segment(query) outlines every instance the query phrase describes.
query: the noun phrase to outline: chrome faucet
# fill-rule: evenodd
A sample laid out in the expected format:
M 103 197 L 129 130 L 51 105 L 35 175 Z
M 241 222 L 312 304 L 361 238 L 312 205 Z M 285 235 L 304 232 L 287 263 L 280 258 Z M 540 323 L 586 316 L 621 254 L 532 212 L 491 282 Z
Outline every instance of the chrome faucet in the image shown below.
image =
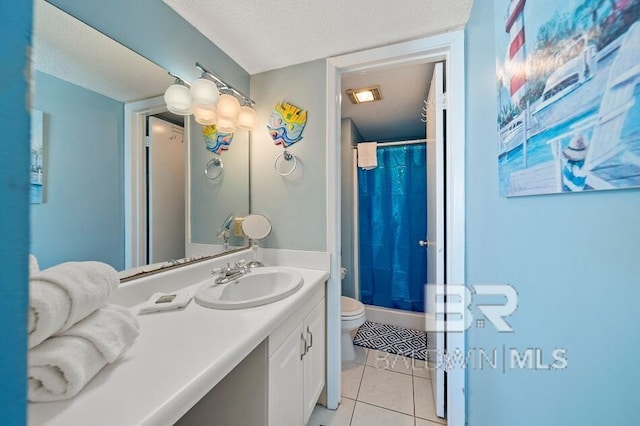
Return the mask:
M 224 284 L 235 280 L 252 271 L 246 264 L 245 260 L 241 260 L 236 262 L 233 266 L 229 263 L 222 267 L 213 270 L 211 273 L 213 275 L 217 274 L 217 275 L 214 281 L 217 284 Z
M 228 250 L 228 243 L 230 230 L 232 225 L 235 218 L 235 214 L 229 214 L 224 221 L 218 230 L 217 237 L 219 239 L 224 239 L 223 249 L 224 251 Z

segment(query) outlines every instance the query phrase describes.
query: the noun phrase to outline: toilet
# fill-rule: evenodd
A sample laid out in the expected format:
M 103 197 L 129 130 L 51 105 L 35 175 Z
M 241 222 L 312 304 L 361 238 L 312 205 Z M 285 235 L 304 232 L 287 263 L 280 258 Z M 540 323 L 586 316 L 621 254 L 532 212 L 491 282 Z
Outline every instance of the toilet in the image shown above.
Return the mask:
M 355 349 L 353 343 L 351 332 L 361 326 L 365 321 L 365 309 L 363 304 L 359 301 L 345 296 L 341 296 L 341 343 L 342 361 L 347 361 L 354 360 L 356 357 Z

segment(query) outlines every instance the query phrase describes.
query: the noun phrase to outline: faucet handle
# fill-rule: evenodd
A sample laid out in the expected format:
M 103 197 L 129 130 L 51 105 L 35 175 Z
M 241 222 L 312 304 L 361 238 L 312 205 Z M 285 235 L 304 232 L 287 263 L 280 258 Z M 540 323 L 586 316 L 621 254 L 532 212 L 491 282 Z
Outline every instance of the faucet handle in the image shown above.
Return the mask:
M 227 272 L 230 268 L 230 264 L 228 263 L 224 266 L 220 266 L 222 267 L 215 268 L 211 271 L 211 275 L 219 274 L 223 274 Z

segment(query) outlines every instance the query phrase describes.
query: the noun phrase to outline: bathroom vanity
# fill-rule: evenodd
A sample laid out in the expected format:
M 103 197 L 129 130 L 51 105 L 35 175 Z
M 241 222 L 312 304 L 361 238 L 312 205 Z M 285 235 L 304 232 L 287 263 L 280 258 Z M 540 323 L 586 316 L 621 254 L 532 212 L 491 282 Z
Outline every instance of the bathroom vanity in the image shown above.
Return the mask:
M 325 385 L 325 284 L 329 272 L 314 269 L 292 268 L 303 276 L 303 285 L 294 293 L 279 301 L 251 308 L 232 310 L 211 309 L 192 302 L 185 309 L 138 316 L 142 333 L 123 358 L 106 367 L 72 400 L 53 403 L 29 403 L 29 425 L 153 425 L 240 424 L 263 425 L 303 425 L 308 419 Z M 153 293 L 173 291 L 190 286 L 194 290 L 202 281 L 211 279 L 210 271 L 218 264 L 211 261 L 136 280 L 120 285 L 111 302 L 131 307 L 143 302 Z

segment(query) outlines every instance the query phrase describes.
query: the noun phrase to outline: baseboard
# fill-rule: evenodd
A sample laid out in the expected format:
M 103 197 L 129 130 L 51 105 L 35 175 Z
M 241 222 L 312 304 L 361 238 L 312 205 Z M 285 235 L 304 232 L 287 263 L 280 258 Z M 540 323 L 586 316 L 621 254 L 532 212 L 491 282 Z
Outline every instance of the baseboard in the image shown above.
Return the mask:
M 374 322 L 418 330 L 425 330 L 425 314 L 375 306 L 369 305 L 365 305 L 365 316 L 366 320 Z

